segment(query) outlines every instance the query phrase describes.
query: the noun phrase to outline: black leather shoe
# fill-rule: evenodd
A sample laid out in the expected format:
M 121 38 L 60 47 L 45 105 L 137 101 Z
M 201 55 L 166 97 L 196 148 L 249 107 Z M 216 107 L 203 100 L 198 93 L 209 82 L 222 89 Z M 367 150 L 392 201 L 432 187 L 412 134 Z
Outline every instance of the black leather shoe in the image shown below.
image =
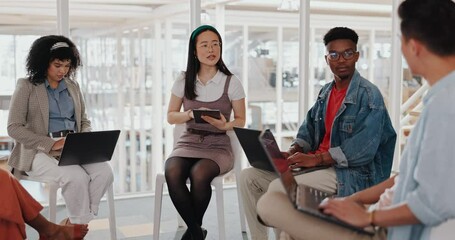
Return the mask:
M 192 237 L 190 232 L 188 228 L 182 236 L 181 240 L 192 240 Z
M 188 228 L 182 236 L 181 240 L 194 240 L 189 230 Z M 208 231 L 204 228 L 201 227 L 202 230 L 203 240 L 207 238 L 206 237 L 208 233 Z
M 206 239 L 206 237 L 208 233 L 208 231 L 204 228 L 200 227 L 202 228 L 203 235 L 203 239 Z

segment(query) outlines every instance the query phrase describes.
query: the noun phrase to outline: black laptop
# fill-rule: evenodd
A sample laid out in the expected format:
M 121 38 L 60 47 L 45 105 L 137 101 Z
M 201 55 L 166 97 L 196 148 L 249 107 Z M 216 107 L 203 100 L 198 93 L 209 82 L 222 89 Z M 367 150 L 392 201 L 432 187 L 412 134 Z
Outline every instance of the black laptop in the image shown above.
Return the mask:
M 289 168 L 286 159 L 282 156 L 272 132 L 268 129 L 261 133 L 259 138 L 261 145 L 264 149 L 271 164 L 273 164 L 276 173 L 279 174 L 280 178 L 290 200 L 297 209 L 308 214 L 350 229 L 363 234 L 374 235 L 374 231 L 372 227 L 366 228 L 360 228 L 349 224 L 329 215 L 324 214 L 319 208 L 319 204 L 326 198 L 331 196 L 331 194 L 302 184 L 297 183 L 292 172 Z
M 244 151 L 251 166 L 259 169 L 266 170 L 272 172 L 276 172 L 273 166 L 268 159 L 267 154 L 261 144 L 259 137 L 262 131 L 253 129 L 244 128 L 240 128 L 234 127 L 234 131 Z M 318 167 L 302 168 L 294 168 L 292 171 L 293 175 L 297 175 L 313 171 L 323 169 L 328 167 L 326 166 L 316 166 Z M 281 151 L 280 154 L 281 157 Z
M 253 129 L 243 128 L 234 127 L 234 131 L 244 151 L 251 166 L 263 170 L 274 172 L 274 168 L 273 167 L 268 160 L 267 156 L 259 141 L 259 137 L 262 131 Z
M 109 131 L 81 132 L 82 133 L 71 133 L 67 135 L 63 149 L 59 161 L 59 166 L 75 165 L 79 165 L 99 162 L 108 161 L 111 159 L 121 130 L 111 130 Z

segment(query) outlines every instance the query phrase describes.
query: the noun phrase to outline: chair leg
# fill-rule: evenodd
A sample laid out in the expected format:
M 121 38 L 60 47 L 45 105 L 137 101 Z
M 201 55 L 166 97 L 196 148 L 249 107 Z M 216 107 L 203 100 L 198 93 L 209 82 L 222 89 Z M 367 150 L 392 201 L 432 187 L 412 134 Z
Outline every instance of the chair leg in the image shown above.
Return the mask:
M 217 205 L 218 229 L 219 227 L 219 240 L 225 240 L 226 238 L 225 224 L 224 207 L 223 181 L 221 180 L 215 184 L 216 199 Z
M 52 223 L 57 223 L 56 221 L 56 217 L 57 199 L 57 191 L 59 187 L 58 183 L 50 182 L 49 183 L 49 221 L 54 222 Z
M 116 228 L 116 223 L 115 208 L 114 193 L 113 184 L 111 184 L 107 191 L 107 199 L 109 210 L 109 223 L 111 240 L 115 240 L 117 239 L 117 235 L 116 233 L 117 229 Z
M 243 203 L 240 190 L 239 187 L 239 174 L 236 174 L 236 179 L 237 185 L 236 189 L 237 189 L 238 202 L 239 206 L 239 213 L 240 217 L 241 231 L 245 233 L 247 232 L 246 227 L 246 221 L 245 216 Z
M 239 208 L 241 231 L 246 233 L 246 220 L 244 212 L 244 207 L 240 191 L 239 186 L 240 181 L 239 181 L 241 170 L 242 172 L 242 163 L 245 159 L 243 153 L 242 148 L 239 141 L 238 140 L 237 136 L 231 132 L 227 132 L 231 140 L 231 144 L 234 154 L 234 160 L 235 158 L 234 167 L 235 175 L 237 188 L 237 192 Z
M 162 205 L 163 187 L 165 180 L 165 178 L 163 174 L 158 174 L 156 177 L 155 193 L 154 214 L 154 220 L 153 225 L 154 223 L 153 238 L 155 240 L 159 240 L 160 230 L 161 213 Z

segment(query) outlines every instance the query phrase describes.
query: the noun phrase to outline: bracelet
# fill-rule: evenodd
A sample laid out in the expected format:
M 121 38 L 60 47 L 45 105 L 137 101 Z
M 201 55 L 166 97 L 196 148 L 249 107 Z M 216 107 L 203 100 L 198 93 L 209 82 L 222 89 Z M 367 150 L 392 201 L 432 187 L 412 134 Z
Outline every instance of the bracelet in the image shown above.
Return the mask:
M 375 227 L 374 221 L 374 217 L 375 213 L 376 210 L 371 210 L 373 211 L 370 211 L 368 216 L 369 220 L 369 224 L 374 227 Z

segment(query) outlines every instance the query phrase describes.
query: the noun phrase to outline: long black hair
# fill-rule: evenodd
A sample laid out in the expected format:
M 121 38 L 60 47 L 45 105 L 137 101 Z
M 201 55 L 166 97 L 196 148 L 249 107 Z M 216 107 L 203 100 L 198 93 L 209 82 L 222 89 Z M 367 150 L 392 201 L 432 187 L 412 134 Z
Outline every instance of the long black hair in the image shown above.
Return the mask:
M 71 79 L 75 77 L 77 68 L 82 65 L 79 53 L 74 43 L 65 36 L 55 35 L 48 35 L 39 38 L 33 42 L 27 57 L 26 64 L 26 69 L 29 81 L 36 85 L 44 82 L 47 76 L 47 72 L 50 63 L 56 59 L 64 61 L 65 60 L 70 60 L 70 68 L 66 76 Z
M 202 25 L 194 30 L 191 35 L 189 40 L 188 51 L 188 56 L 186 72 L 185 77 L 185 89 L 184 94 L 187 99 L 191 100 L 196 99 L 197 95 L 195 91 L 196 77 L 198 72 L 200 68 L 200 63 L 196 55 L 196 48 L 197 36 L 203 32 L 208 31 L 214 32 L 218 36 L 220 44 L 220 58 L 216 65 L 219 70 L 228 76 L 233 75 L 229 70 L 224 63 L 222 59 L 222 41 L 221 36 L 217 30 L 213 27 L 209 25 Z

